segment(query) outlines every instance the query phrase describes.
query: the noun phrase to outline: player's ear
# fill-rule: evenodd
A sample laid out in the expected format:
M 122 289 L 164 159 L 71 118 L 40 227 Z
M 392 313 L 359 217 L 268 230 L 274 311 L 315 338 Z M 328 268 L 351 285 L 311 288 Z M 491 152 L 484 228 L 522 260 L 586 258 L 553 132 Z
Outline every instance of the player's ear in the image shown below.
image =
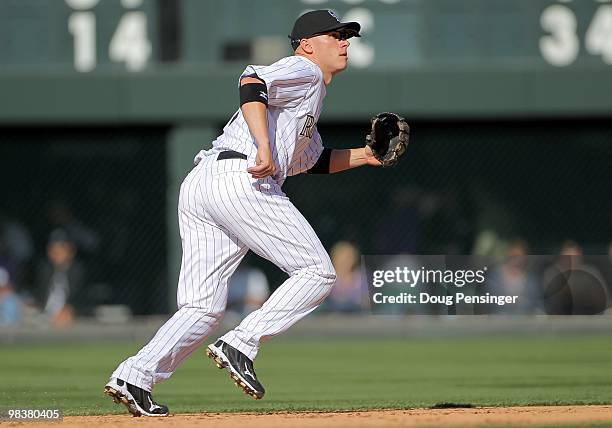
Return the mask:
M 301 39 L 300 42 L 300 46 L 304 52 L 304 53 L 311 54 L 314 52 L 314 49 L 310 39 Z

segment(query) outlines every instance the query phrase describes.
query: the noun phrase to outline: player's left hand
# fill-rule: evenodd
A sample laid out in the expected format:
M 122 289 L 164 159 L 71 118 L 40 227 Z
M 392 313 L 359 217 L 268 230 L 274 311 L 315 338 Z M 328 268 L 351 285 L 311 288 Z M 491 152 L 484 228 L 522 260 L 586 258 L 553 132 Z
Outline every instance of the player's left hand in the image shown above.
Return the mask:
M 259 144 L 257 152 L 256 161 L 257 165 L 253 167 L 248 168 L 247 171 L 251 173 L 252 177 L 257 179 L 264 178 L 268 176 L 272 176 L 276 171 L 276 169 L 269 144 Z
M 366 145 L 364 148 L 365 159 L 367 165 L 376 166 L 381 166 L 382 164 L 374 155 L 371 148 L 370 147 Z
M 383 167 L 390 167 L 396 165 L 406 150 L 409 140 L 410 128 L 405 119 L 394 113 L 388 112 L 384 112 L 378 114 L 371 119 L 371 131 L 366 137 L 366 143 L 374 157 L 379 160 Z

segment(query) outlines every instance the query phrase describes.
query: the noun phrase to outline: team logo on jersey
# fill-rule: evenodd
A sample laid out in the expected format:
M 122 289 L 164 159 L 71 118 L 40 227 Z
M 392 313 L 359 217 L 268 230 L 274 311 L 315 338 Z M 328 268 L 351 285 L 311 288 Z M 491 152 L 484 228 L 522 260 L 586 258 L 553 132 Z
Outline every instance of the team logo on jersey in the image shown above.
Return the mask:
M 330 10 L 328 10 L 328 13 L 335 19 L 339 22 L 340 22 L 340 19 L 339 18 L 334 11 Z
M 301 131 L 299 135 L 302 136 L 307 136 L 308 138 L 312 138 L 315 126 L 315 120 L 314 116 L 310 115 L 307 115 L 306 118 L 305 122 Z

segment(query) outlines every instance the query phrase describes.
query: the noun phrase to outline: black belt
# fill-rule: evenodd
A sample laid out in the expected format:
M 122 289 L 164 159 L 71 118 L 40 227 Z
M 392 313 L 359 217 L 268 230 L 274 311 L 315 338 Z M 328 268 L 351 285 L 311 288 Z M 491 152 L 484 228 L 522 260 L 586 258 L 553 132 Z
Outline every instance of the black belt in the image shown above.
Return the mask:
M 216 160 L 235 159 L 241 159 L 245 160 L 247 159 L 247 155 L 231 150 L 227 150 L 229 151 L 224 151 L 220 152 Z

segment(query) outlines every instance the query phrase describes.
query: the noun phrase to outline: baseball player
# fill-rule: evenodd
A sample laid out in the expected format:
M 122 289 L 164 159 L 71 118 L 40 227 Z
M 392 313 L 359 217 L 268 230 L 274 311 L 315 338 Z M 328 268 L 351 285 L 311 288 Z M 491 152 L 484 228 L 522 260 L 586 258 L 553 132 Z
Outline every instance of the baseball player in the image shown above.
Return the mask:
M 356 22 L 342 22 L 330 10 L 315 10 L 296 19 L 290 38 L 295 54 L 268 66 L 249 65 L 239 78 L 240 107 L 226 124 L 221 135 L 213 142 L 211 150 L 201 151 L 195 157 L 195 166 L 182 183 L 178 206 L 179 225 L 183 251 L 177 294 L 178 311 L 163 325 L 147 345 L 116 368 L 104 390 L 117 403 L 123 403 L 134 416 L 168 416 L 168 407 L 155 402 L 150 394 L 154 385 L 169 378 L 185 359 L 194 352 L 219 324 L 226 306 L 228 280 L 249 249 L 273 262 L 290 276 L 259 309 L 251 313 L 236 327 L 207 347 L 207 355 L 215 361 L 218 367 L 227 369 L 231 377 L 244 392 L 257 399 L 264 397 L 265 391 L 255 373 L 253 362 L 263 340 L 280 334 L 316 308 L 330 292 L 336 277 L 330 258 L 311 226 L 280 188 L 287 176 L 303 173 L 332 173 L 364 165 L 381 165 L 369 146 L 345 150 L 333 150 L 323 147 L 317 124 L 326 90 L 335 75 L 347 68 L 349 38 L 359 37 L 360 25 Z

